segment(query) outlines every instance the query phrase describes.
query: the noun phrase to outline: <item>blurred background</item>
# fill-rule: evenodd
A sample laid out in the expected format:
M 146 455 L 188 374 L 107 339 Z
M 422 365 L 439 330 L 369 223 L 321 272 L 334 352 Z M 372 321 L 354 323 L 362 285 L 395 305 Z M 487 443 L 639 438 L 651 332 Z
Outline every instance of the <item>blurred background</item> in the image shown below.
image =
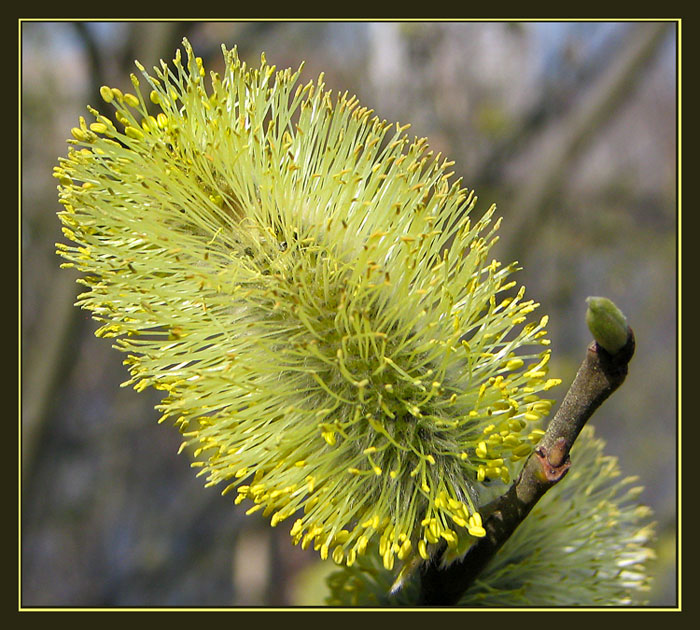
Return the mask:
M 645 489 L 640 500 L 654 509 L 658 533 L 651 606 L 676 606 L 677 458 L 677 36 L 675 23 L 549 22 L 397 23 L 343 22 L 23 22 L 21 28 L 22 132 L 22 499 L 21 602 L 23 606 L 275 606 L 323 604 L 323 565 L 315 554 L 290 545 L 287 522 L 273 530 L 259 515 L 244 516 L 245 509 L 196 478 L 184 455 L 176 455 L 181 439 L 174 427 L 156 424 L 158 394 L 118 387 L 128 375 L 108 340 L 93 337 L 97 325 L 73 305 L 79 290 L 74 272 L 60 270 L 53 243 L 63 239 L 56 213 L 60 208 L 51 169 L 67 151 L 66 139 L 89 104 L 101 108 L 98 88 L 104 84 L 129 90 L 134 58 L 149 69 L 161 59 L 170 60 L 185 35 L 208 69 L 222 69 L 221 43 L 238 46 L 241 57 L 257 66 L 262 51 L 277 68 L 296 67 L 305 59 L 304 83 L 324 71 L 328 88 L 353 93 L 384 120 L 412 123 L 411 134 L 428 137 L 432 148 L 455 160 L 455 173 L 480 196 L 477 213 L 496 202 L 504 219 L 494 256 L 505 263 L 517 259 L 525 268 L 516 276 L 549 317 L 553 354 L 551 373 L 565 380 L 555 393 L 561 398 L 574 376 L 591 338 L 583 320 L 587 295 L 610 296 L 627 315 L 638 341 L 627 382 L 592 418 L 597 434 L 607 439 L 607 454 L 618 456 L 624 475 L 638 475 Z

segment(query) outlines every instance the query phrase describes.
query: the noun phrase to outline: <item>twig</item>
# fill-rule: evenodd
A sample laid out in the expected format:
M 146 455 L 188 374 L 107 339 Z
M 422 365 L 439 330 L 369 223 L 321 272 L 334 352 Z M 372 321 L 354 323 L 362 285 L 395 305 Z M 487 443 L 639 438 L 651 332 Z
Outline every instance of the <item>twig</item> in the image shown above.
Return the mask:
M 463 559 L 445 568 L 441 568 L 439 555 L 425 567 L 421 576 L 420 605 L 454 605 L 528 514 L 545 492 L 564 477 L 570 466 L 569 451 L 584 425 L 595 411 L 623 382 L 627 374 L 627 366 L 634 352 L 635 342 L 632 330 L 628 329 L 627 344 L 612 356 L 594 341 L 589 347 L 585 358 L 559 409 L 550 423 L 537 449 L 530 455 L 520 475 L 507 492 L 483 508 L 486 536 L 475 543 Z

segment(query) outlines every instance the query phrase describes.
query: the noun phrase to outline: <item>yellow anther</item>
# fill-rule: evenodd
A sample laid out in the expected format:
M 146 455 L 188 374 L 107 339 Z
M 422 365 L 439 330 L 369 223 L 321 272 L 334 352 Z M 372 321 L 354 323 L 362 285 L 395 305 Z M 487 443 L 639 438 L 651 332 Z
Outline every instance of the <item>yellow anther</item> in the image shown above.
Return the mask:
M 111 103 L 114 97 L 112 89 L 107 86 L 101 86 L 99 90 L 101 96 L 106 103 Z
M 512 433 L 516 433 L 522 430 L 526 426 L 525 422 L 519 419 L 513 419 L 508 422 L 508 427 Z
M 532 407 L 533 411 L 543 414 L 547 414 L 550 410 L 552 405 L 552 401 L 548 400 L 542 400 L 533 404 Z
M 362 523 L 361 526 L 364 528 L 372 528 L 377 529 L 379 525 L 379 517 L 380 516 L 376 515 L 370 519 Z
M 300 533 L 302 532 L 303 524 L 303 523 L 302 519 L 297 519 L 294 524 L 291 530 L 290 529 L 290 534 L 291 536 L 295 536 Z
M 410 553 L 411 549 L 411 541 L 407 539 L 401 544 L 396 552 L 398 558 L 401 560 L 405 559 Z
M 125 135 L 133 139 L 137 140 L 141 140 L 145 137 L 142 131 L 132 126 L 127 126 L 124 131 Z
M 141 123 L 142 128 L 146 131 L 151 130 L 155 130 L 157 126 L 157 120 L 152 116 L 148 116 L 148 118 L 144 118 Z
M 450 529 L 446 529 L 441 532 L 440 535 L 448 544 L 448 546 L 453 546 L 457 543 L 458 539 L 454 531 Z
M 532 371 L 525 373 L 525 376 L 531 379 L 539 379 L 544 377 L 547 373 L 547 371 L 543 370 L 535 370 L 537 371 Z
M 389 571 L 393 570 L 395 560 L 393 551 L 388 548 L 383 556 L 383 564 L 385 568 Z
M 123 97 L 125 103 L 130 106 L 135 108 L 139 106 L 139 101 L 137 97 L 130 93 L 126 93 Z
M 418 548 L 419 554 L 424 560 L 429 560 L 430 558 L 429 554 L 428 553 L 426 541 L 423 539 L 421 539 L 418 544 Z
M 465 528 L 467 527 L 467 523 L 464 519 L 459 516 L 454 515 L 450 515 L 455 523 L 456 524 L 461 527 Z
M 368 536 L 363 535 L 359 537 L 358 542 L 356 546 L 358 554 L 363 555 L 367 547 L 369 540 Z
M 483 537 L 487 534 L 486 533 L 485 529 L 482 527 L 476 527 L 472 528 L 468 529 L 469 534 L 475 537 Z
M 344 552 L 342 546 L 338 545 L 334 550 L 332 556 L 333 561 L 337 564 L 339 565 L 343 563 L 344 557 Z
M 522 444 L 512 450 L 513 455 L 521 457 L 528 455 L 531 451 L 531 446 L 528 444 Z
M 436 542 L 440 535 L 441 529 L 436 518 L 431 518 L 427 529 L 427 533 L 431 534 L 435 540 L 431 541 L 429 537 L 428 539 L 429 542 Z
M 71 133 L 76 140 L 84 142 L 88 140 L 88 136 L 87 135 L 84 131 L 77 127 L 75 127 L 71 129 Z

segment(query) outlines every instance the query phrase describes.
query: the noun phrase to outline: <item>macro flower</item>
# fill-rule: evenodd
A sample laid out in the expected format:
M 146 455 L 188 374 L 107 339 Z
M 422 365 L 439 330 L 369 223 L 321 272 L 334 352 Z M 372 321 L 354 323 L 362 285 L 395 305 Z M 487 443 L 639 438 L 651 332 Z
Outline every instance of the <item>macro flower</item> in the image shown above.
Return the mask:
M 593 427 L 586 426 L 572 448 L 572 468 L 567 476 L 547 492 L 462 597 L 457 605 L 465 607 L 574 606 L 602 606 L 641 605 L 649 586 L 648 563 L 655 555 L 649 546 L 654 537 L 654 526 L 650 521 L 651 509 L 636 502 L 642 488 L 634 485 L 636 477 L 621 478 L 617 458 L 604 455 L 605 442 L 595 436 Z M 394 578 L 370 553 L 352 567 L 335 571 L 327 580 L 330 592 L 327 599 L 328 605 L 369 606 L 385 603 Z M 395 596 L 394 604 L 403 605 L 416 601 L 417 582 L 413 580 Z
M 527 323 L 526 318 L 537 306 L 509 277 L 517 268 L 488 258 L 499 225 L 492 207 L 476 221 L 470 218 L 477 198 L 452 179 L 451 162 L 430 151 L 426 139 L 408 139 L 405 126 L 388 124 L 346 94 L 332 96 L 320 78 L 302 85 L 297 70 L 276 71 L 262 56 L 260 68 L 252 69 L 224 46 L 225 71 L 208 74 L 185 40 L 186 60 L 178 52 L 171 66 L 161 61 L 152 74 L 132 75 L 133 93 L 103 86 L 100 92 L 112 116 L 88 108 L 94 122 L 79 119 L 68 154 L 54 171 L 59 181 L 60 218 L 70 244 L 57 244 L 59 255 L 83 274 L 78 304 L 102 324 L 96 335 L 115 338 L 137 391 L 151 386 L 166 393 L 158 411 L 176 424 L 208 485 L 220 484 L 276 524 L 292 517 L 292 541 L 351 567 L 372 543 L 386 569 L 428 557 L 442 540 L 457 555 L 484 533 L 479 512 L 481 486 L 508 483 L 543 433 L 539 425 L 553 402 L 540 396 L 560 381 L 548 378 L 547 317 Z

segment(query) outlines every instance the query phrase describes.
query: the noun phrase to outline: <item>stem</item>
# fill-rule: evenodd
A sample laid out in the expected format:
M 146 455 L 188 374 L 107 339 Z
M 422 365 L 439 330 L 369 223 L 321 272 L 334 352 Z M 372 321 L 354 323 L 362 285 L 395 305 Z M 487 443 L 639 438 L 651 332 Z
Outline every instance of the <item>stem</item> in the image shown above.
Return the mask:
M 545 492 L 564 477 L 570 466 L 569 452 L 584 425 L 595 411 L 623 382 L 627 374 L 628 364 L 634 352 L 635 341 L 633 331 L 629 328 L 627 344 L 613 356 L 595 342 L 589 346 L 584 360 L 560 407 L 550 423 L 538 447 L 527 460 L 520 475 L 506 493 L 483 508 L 485 535 L 473 545 L 463 559 L 444 568 L 440 567 L 440 553 L 422 570 L 419 603 L 423 605 L 452 605 L 458 602 L 461 596 L 529 513 Z

